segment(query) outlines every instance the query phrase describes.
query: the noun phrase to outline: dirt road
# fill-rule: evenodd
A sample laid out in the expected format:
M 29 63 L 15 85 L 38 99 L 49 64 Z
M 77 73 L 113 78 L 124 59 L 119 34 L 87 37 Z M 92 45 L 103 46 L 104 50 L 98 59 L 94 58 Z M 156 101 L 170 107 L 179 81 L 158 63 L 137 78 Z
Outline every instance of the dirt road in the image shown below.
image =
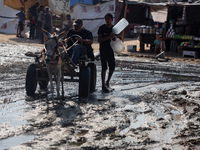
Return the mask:
M 33 58 L 27 57 L 23 54 L 28 51 L 36 52 L 41 50 L 41 45 L 37 46 L 29 44 L 6 44 L 0 43 L 1 52 L 0 69 L 0 149 L 20 150 L 39 149 L 104 149 L 162 149 L 191 150 L 200 149 L 200 143 L 200 84 L 199 65 L 195 63 L 169 61 L 167 62 L 159 62 L 151 58 L 145 59 L 135 58 L 120 56 L 116 56 L 117 67 L 110 85 L 115 89 L 112 93 L 107 94 L 101 93 L 100 70 L 99 62 L 97 62 L 97 90 L 87 99 L 88 103 L 80 103 L 78 96 L 78 83 L 65 83 L 65 95 L 64 106 L 57 104 L 53 106 L 48 94 L 38 90 L 36 99 L 27 98 L 25 90 L 25 82 L 26 70 L 29 64 L 35 61 Z

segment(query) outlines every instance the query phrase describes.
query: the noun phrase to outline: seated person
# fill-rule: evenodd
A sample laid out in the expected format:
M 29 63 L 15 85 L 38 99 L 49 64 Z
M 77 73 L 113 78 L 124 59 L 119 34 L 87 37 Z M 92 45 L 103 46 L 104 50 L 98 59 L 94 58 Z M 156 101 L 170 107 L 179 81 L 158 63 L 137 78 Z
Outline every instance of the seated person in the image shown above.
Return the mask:
M 92 42 L 93 44 L 93 38 L 92 33 L 84 28 L 82 28 L 83 24 L 83 21 L 80 19 L 78 19 L 74 21 L 73 26 L 75 28 L 70 29 L 66 36 L 65 42 L 66 42 L 68 47 L 72 46 L 68 51 L 67 54 L 69 55 L 67 56 L 71 58 L 74 68 L 78 63 L 78 61 L 82 56 L 86 56 L 91 59 L 94 60 L 94 56 L 92 47 L 91 46 Z M 73 43 L 77 41 L 78 39 L 78 43 L 77 43 L 73 46 Z M 79 35 L 77 36 L 74 35 Z
M 156 55 L 156 58 L 160 58 L 164 59 L 165 57 L 165 52 L 166 48 L 164 39 L 163 38 L 161 34 L 159 37 L 160 42 L 161 40 L 160 46 L 160 50 L 158 55 Z
M 155 47 L 154 55 L 156 55 L 160 53 L 160 47 L 161 41 L 158 33 L 156 36 L 156 40 L 154 41 Z

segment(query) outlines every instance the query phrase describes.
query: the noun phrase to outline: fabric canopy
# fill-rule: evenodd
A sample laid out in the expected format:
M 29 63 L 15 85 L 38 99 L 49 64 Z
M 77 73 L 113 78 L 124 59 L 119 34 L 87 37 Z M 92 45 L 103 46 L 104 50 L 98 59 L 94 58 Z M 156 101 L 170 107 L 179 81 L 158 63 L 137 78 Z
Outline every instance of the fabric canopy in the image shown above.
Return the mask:
M 167 20 L 168 10 L 168 8 L 164 6 L 151 6 L 150 8 L 152 17 L 153 17 L 154 22 L 158 22 L 163 23 Z
M 38 2 L 42 5 L 44 6 L 48 6 L 48 1 L 46 0 L 27 0 L 25 3 L 24 0 L 4 0 L 4 3 L 3 4 L 14 9 L 19 10 L 20 10 L 20 7 L 24 7 L 25 5 L 25 10 L 28 11 L 28 7 L 29 8 L 37 2 Z
M 70 7 L 69 0 L 61 0 L 63 1 L 59 0 L 48 0 L 51 13 L 58 15 L 64 14 L 68 14 L 70 10 Z
M 83 27 L 91 31 L 94 37 L 97 37 L 97 32 L 100 25 L 105 24 L 105 20 L 104 17 L 106 13 L 111 13 L 115 18 L 115 1 L 111 1 L 102 4 L 94 5 L 90 5 L 78 4 L 74 5 L 74 6 L 71 10 L 71 15 L 72 19 L 76 19 L 79 18 L 83 20 Z M 113 19 L 113 23 L 115 22 Z
M 3 33 L 16 34 L 17 29 L 18 19 L 16 15 L 19 11 L 17 10 L 15 10 L 6 6 L 3 5 L 3 0 L 0 0 L 0 32 Z

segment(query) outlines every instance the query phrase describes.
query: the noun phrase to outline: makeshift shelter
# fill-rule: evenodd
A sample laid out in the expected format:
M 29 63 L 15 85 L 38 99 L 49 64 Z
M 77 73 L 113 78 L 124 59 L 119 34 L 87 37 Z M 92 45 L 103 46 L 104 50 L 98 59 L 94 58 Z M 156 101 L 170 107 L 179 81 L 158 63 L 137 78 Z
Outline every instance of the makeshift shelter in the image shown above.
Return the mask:
M 20 7 L 24 7 L 26 11 L 27 12 L 29 8 L 37 2 L 41 3 L 39 4 L 45 6 L 49 6 L 52 13 L 58 15 L 65 14 L 69 13 L 70 7 L 69 2 L 71 1 L 67 0 L 61 0 L 63 1 L 57 0 L 33 0 L 35 1 L 31 0 L 4 0 L 4 5 L 5 5 L 14 9 L 20 10 Z
M 26 11 L 27 9 L 28 11 L 28 7 L 29 8 L 37 2 L 41 3 L 39 4 L 41 5 L 48 6 L 48 1 L 46 0 L 33 0 L 35 1 L 31 0 L 4 0 L 3 6 L 4 5 L 5 5 L 12 8 L 16 10 L 20 10 L 20 7 L 24 7 Z
M 123 17 L 127 19 L 131 23 L 136 23 L 147 26 L 143 27 L 145 26 L 139 28 L 140 38 L 140 51 L 144 51 L 144 44 L 153 44 L 153 40 L 155 40 L 155 34 L 157 33 L 163 35 L 169 44 L 168 49 L 169 50 L 177 53 L 177 47 L 183 40 L 196 39 L 200 36 L 200 19 L 198 15 L 200 11 L 200 5 L 199 1 L 190 3 L 186 2 L 176 2 L 171 3 L 171 1 L 161 1 L 157 2 L 153 0 L 149 1 L 141 0 L 126 0 L 124 1 L 120 0 L 124 5 L 124 6 L 119 19 Z M 146 21 L 150 19 L 150 15 L 152 15 L 152 19 L 156 22 L 160 22 L 162 23 L 166 22 L 166 26 L 159 28 L 153 29 L 154 33 L 148 32 L 155 26 L 150 26 Z M 139 31 L 135 30 L 136 34 Z M 176 35 L 181 34 L 181 37 Z M 194 40 L 198 43 L 200 41 Z M 166 32 L 159 32 L 164 31 Z
M 100 25 L 105 24 L 105 20 L 104 18 L 105 14 L 109 12 L 110 13 L 115 17 L 115 0 L 112 1 L 106 2 L 102 4 L 94 5 L 77 4 L 72 7 L 70 12 L 72 19 L 74 19 L 81 18 L 83 21 L 83 27 L 91 31 L 94 37 L 97 37 L 97 32 Z M 114 21 L 113 22 L 114 24 Z
M 0 0 L 0 32 L 3 33 L 7 33 L 11 34 L 15 33 L 16 34 L 17 29 L 18 19 L 16 15 L 19 11 L 3 5 L 3 0 Z

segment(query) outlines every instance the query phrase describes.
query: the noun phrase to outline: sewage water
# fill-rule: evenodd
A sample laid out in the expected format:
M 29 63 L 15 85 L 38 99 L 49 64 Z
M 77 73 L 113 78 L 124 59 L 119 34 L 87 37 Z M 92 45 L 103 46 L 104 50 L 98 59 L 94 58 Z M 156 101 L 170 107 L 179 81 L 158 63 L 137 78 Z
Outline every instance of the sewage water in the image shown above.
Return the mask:
M 31 135 L 24 134 L 20 135 L 17 136 L 13 137 L 12 137 L 2 140 L 0 140 L 0 150 L 9 149 L 11 147 L 22 144 L 23 143 L 25 143 L 33 139 L 34 139 L 34 135 Z

